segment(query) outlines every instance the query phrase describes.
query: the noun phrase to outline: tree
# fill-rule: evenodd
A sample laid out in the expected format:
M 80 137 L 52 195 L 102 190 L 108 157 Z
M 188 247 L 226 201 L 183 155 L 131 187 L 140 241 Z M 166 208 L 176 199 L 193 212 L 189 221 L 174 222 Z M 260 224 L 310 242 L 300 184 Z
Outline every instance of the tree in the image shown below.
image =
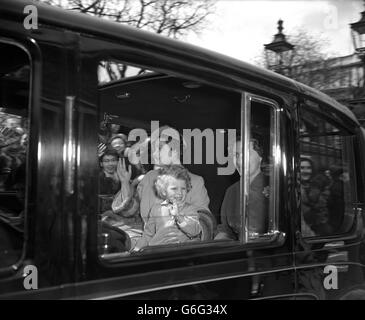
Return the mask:
M 330 53 L 325 50 L 328 45 L 329 41 L 325 38 L 312 35 L 305 30 L 299 28 L 292 34 L 287 36 L 287 40 L 295 46 L 291 56 L 289 55 L 283 55 L 283 64 L 285 67 L 285 75 L 293 79 L 320 90 L 325 90 L 328 86 L 342 80 L 343 75 L 339 72 L 335 72 L 334 65 L 335 61 L 330 58 L 335 54 Z M 266 60 L 264 49 L 262 53 L 256 60 L 256 63 L 261 66 L 267 66 L 271 62 Z
M 199 33 L 206 25 L 208 17 L 214 12 L 216 0 L 199 0 L 195 1 L 187 0 L 37 0 L 47 4 L 61 7 L 65 9 L 79 12 L 127 24 L 131 26 L 175 38 L 185 37 L 190 32 Z M 123 78 L 128 76 L 144 74 L 147 70 L 137 68 L 133 68 L 117 61 L 108 60 L 106 61 L 100 61 L 98 72 L 100 84 Z
M 208 16 L 214 12 L 215 4 L 216 0 L 199 0 L 195 1 L 187 0 L 37 0 L 45 3 L 58 6 L 70 10 L 77 11 L 99 17 L 110 19 L 117 22 L 124 23 L 139 28 L 165 35 L 170 37 L 177 38 L 185 35 L 189 32 L 194 32 L 199 33 L 204 27 L 207 21 Z
M 288 38 L 291 43 L 295 45 L 292 64 L 289 76 L 298 81 L 320 90 L 325 90 L 330 85 L 342 80 L 342 74 L 338 72 L 334 69 L 334 60 L 330 59 L 334 55 L 324 50 L 329 45 L 329 40 L 322 37 L 316 37 L 310 34 L 306 31 L 302 29 L 298 29 L 297 32 Z

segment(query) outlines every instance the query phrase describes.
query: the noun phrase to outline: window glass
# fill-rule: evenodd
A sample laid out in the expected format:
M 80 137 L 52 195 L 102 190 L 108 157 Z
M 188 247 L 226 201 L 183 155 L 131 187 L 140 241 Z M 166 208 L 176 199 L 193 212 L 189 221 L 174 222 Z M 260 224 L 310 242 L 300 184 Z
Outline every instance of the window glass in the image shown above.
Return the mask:
M 267 235 L 269 240 L 271 232 L 276 229 L 277 223 L 275 215 L 276 211 L 276 200 L 277 187 L 276 180 L 277 170 L 275 163 L 276 156 L 274 154 L 276 144 L 278 140 L 277 136 L 278 128 L 274 103 L 258 97 L 250 97 L 247 107 L 247 114 L 250 114 L 247 123 L 243 123 L 242 128 L 243 135 L 238 134 L 229 154 L 232 154 L 234 164 L 237 171 L 243 180 L 237 178 L 233 184 L 226 190 L 224 199 L 221 207 L 221 223 L 218 227 L 218 233 L 215 240 L 229 239 L 247 241 L 266 240 L 263 236 Z M 247 159 L 244 158 L 243 141 L 245 134 L 245 127 L 249 126 L 248 135 L 248 142 Z M 247 209 L 243 210 L 244 197 L 240 198 L 243 193 L 242 189 L 245 183 L 247 192 L 245 205 Z M 242 237 L 244 231 L 246 236 Z
M 105 84 L 110 82 L 128 78 L 141 76 L 142 75 L 153 71 L 148 70 L 144 68 L 128 65 L 120 61 L 114 60 L 107 59 L 109 60 L 103 60 L 99 62 L 97 73 L 98 77 L 98 84 Z
M 244 229 L 251 239 L 257 239 L 275 229 L 276 180 L 275 155 L 278 129 L 274 103 L 261 99 L 252 99 L 248 107 L 251 111 L 247 122 L 250 130 L 245 130 L 245 124 L 241 123 L 243 106 L 241 94 L 193 81 L 151 71 L 104 58 L 98 67 L 100 112 L 100 119 L 98 149 L 100 175 L 99 181 L 98 241 L 100 254 L 104 257 L 145 253 L 160 249 L 173 249 L 215 240 L 245 241 L 241 233 Z M 246 131 L 250 138 L 250 151 L 247 166 L 243 165 L 242 138 Z M 242 184 L 247 182 L 247 208 L 242 210 Z M 108 72 L 108 63 L 119 76 L 101 78 L 102 73 Z M 247 222 L 243 219 L 246 210 Z
M 301 178 L 301 216 L 302 232 L 304 236 L 324 236 L 348 232 L 352 228 L 354 218 L 353 205 L 356 201 L 356 177 L 354 169 L 354 142 L 355 136 L 337 126 L 318 113 L 313 113 L 303 108 L 301 112 L 300 125 L 300 154 L 301 160 L 300 164 Z
M 20 48 L 14 45 L 4 43 L 0 43 L 0 50 L 2 53 L 2 58 L 0 64 L 0 268 L 12 265 L 20 258 L 23 246 L 24 236 L 24 225 L 26 164 L 27 144 L 29 131 L 28 112 L 30 81 L 30 63 L 26 52 Z
M 248 235 L 249 239 L 254 239 L 260 236 L 276 229 L 277 223 L 275 215 L 276 209 L 277 177 L 277 166 L 279 154 L 274 154 L 277 150 L 278 135 L 278 123 L 276 118 L 275 105 L 259 98 L 253 98 L 251 104 L 250 139 L 249 143 L 248 172 L 249 188 L 247 205 Z
M 234 164 L 232 154 L 228 152 L 230 142 L 239 132 L 241 124 L 241 95 L 197 82 L 149 71 L 135 74 L 126 73 L 117 80 L 99 86 L 100 118 L 98 154 L 100 167 L 99 190 L 98 237 L 100 254 L 106 257 L 116 254 L 139 254 L 165 248 L 170 249 L 214 240 L 217 233 L 217 224 L 221 224 L 221 209 L 226 190 L 240 179 Z M 119 62 L 116 67 L 128 70 L 139 70 Z M 238 191 L 237 212 L 240 220 L 240 204 Z M 242 226 L 238 223 L 237 233 Z

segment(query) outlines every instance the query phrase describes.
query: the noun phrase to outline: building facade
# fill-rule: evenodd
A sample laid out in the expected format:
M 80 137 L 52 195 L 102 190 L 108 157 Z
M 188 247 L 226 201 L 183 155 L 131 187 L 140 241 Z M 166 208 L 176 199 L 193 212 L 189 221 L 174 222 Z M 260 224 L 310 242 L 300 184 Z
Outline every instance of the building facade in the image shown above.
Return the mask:
M 289 76 L 297 80 L 322 91 L 348 107 L 357 117 L 362 125 L 365 126 L 365 89 L 364 78 L 365 62 L 360 59 L 356 54 L 346 56 L 324 59 L 320 61 L 306 63 L 292 67 Z

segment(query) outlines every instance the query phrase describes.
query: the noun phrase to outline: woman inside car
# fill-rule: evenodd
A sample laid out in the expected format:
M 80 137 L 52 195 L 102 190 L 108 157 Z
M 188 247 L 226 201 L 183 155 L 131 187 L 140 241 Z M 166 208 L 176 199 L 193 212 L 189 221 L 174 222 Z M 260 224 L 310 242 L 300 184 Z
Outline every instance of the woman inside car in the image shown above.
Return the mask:
M 152 155 L 154 163 L 154 169 L 149 171 L 140 182 L 137 188 L 138 194 L 140 201 L 140 214 L 145 223 L 147 222 L 151 209 L 158 200 L 158 199 L 154 190 L 154 184 L 157 178 L 160 169 L 165 166 L 174 165 L 181 165 L 180 156 L 180 146 L 185 147 L 184 141 L 175 129 L 167 126 L 159 127 L 158 138 L 151 141 L 152 149 Z M 198 207 L 209 211 L 209 199 L 207 191 L 205 187 L 204 180 L 201 176 L 196 175 L 188 171 L 191 182 L 191 190 L 187 193 L 186 198 L 187 202 Z M 152 132 L 152 137 L 155 137 Z

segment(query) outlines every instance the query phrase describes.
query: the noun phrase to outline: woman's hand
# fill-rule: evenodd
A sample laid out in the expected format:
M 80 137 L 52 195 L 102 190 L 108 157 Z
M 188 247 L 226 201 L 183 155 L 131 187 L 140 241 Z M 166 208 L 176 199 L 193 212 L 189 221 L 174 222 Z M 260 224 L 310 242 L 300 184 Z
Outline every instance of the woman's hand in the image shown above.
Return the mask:
M 130 164 L 128 167 L 128 171 L 126 168 L 125 159 L 123 158 L 124 159 L 119 159 L 117 167 L 117 173 L 118 177 L 122 184 L 123 182 L 128 182 L 129 184 L 131 177 L 132 173 L 132 169 Z

